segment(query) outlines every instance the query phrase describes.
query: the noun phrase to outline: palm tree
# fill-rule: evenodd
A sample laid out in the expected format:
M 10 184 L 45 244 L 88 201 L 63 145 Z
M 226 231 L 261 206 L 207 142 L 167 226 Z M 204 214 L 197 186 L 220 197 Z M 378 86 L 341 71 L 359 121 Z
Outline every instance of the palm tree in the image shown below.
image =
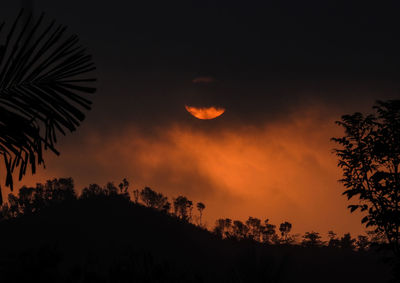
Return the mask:
M 43 14 L 35 21 L 29 15 L 26 21 L 23 17 L 25 12 L 21 11 L 14 22 L 5 38 L 5 42 L 0 43 L 0 155 L 4 160 L 6 172 L 6 185 L 13 189 L 13 172 L 19 170 L 19 181 L 24 176 L 28 167 L 35 173 L 37 165 L 43 164 L 43 150 L 49 150 L 59 155 L 55 145 L 59 133 L 65 135 L 67 131 L 74 131 L 85 117 L 83 110 L 90 110 L 91 101 L 81 95 L 94 93 L 96 89 L 87 85 L 96 79 L 80 76 L 95 69 L 90 55 L 86 54 L 86 50 L 78 44 L 79 40 L 76 35 L 66 36 L 66 27 L 54 23 L 45 23 Z M 0 38 L 2 37 L 5 24 L 0 22 Z

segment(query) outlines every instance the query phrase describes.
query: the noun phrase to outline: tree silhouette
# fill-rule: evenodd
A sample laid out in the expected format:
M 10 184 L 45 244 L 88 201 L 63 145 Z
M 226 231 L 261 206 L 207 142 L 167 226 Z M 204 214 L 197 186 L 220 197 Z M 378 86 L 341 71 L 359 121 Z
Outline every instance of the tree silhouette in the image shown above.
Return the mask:
M 215 234 L 221 238 L 234 238 L 233 234 L 232 233 L 232 220 L 228 218 L 224 219 L 221 218 L 216 220 L 216 224 L 213 231 Z
M 359 252 L 360 251 L 365 251 L 369 248 L 370 244 L 368 237 L 364 235 L 360 235 L 356 237 L 358 238 L 357 239 L 355 243 L 355 244 Z
M 340 247 L 340 240 L 336 237 L 336 233 L 335 233 L 332 231 L 328 231 L 328 237 L 329 239 L 328 243 L 328 247 L 336 248 Z
M 367 234 L 369 239 L 370 244 L 380 245 L 386 242 L 386 237 L 384 233 L 382 232 L 378 232 L 371 230 L 373 231 L 366 231 Z
M 269 219 L 266 219 L 264 222 L 265 224 L 262 235 L 262 239 L 263 243 L 270 244 L 273 242 L 276 242 L 277 238 L 276 231 L 276 225 L 271 224 L 269 223 Z
M 249 229 L 249 237 L 254 240 L 257 241 L 261 241 L 261 238 L 263 227 L 261 224 L 261 220 L 257 218 L 251 217 L 250 216 L 246 222 L 246 224 Z
M 219 238 L 224 238 L 225 223 L 224 219 L 220 218 L 222 219 L 217 219 L 213 231 Z
M 170 205 L 168 202 L 168 198 L 161 194 L 156 192 L 148 187 L 145 187 L 140 193 L 140 197 L 141 199 L 145 204 L 148 207 L 160 210 L 169 210 Z
M 76 199 L 76 193 L 74 189 L 74 184 L 72 178 L 61 178 L 57 179 L 49 180 L 44 184 L 44 189 L 42 184 L 37 184 L 38 190 L 43 190 L 44 194 L 44 198 L 50 203 L 55 204 L 53 203 L 58 203 L 66 201 L 70 201 Z
M 120 190 L 120 194 L 122 194 L 129 198 L 130 198 L 129 195 L 128 188 L 129 190 L 129 182 L 125 177 L 120 184 L 118 186 Z
M 358 209 L 366 213 L 361 222 L 366 223 L 366 227 L 373 226 L 376 233 L 384 233 L 395 254 L 400 257 L 399 241 L 400 209 L 399 203 L 400 197 L 400 175 L 399 171 L 400 157 L 400 100 L 391 100 L 386 102 L 378 101 L 373 108 L 375 113 L 365 116 L 360 113 L 342 116 L 341 120 L 336 123 L 345 129 L 345 136 L 331 139 L 342 147 L 334 150 L 339 160 L 338 165 L 343 171 L 343 177 L 341 181 L 347 189 L 343 194 L 349 199 L 358 196 L 359 202 L 348 206 L 352 213 Z
M 79 41 L 77 35 L 65 36 L 66 28 L 62 26 L 57 26 L 54 21 L 46 25 L 43 13 L 35 22 L 30 15 L 24 20 L 24 14 L 21 10 L 6 37 L 2 36 L 5 24 L 0 22 L 0 37 L 5 37 L 5 42 L 0 43 L 0 154 L 4 160 L 6 171 L 6 185 L 13 189 L 13 172 L 19 168 L 19 180 L 24 176 L 29 164 L 32 172 L 36 173 L 36 166 L 44 163 L 43 156 L 43 151 L 48 149 L 55 153 L 59 154 L 55 147 L 58 132 L 65 135 L 67 130 L 74 131 L 85 117 L 83 110 L 90 110 L 91 101 L 81 95 L 95 92 L 95 88 L 85 86 L 95 80 L 80 76 L 95 69 L 91 58 L 78 43 Z
M 301 244 L 306 247 L 319 247 L 323 245 L 323 243 L 321 240 L 322 237 L 320 236 L 318 232 L 317 232 L 311 231 L 313 232 L 306 232 L 303 236 L 303 240 Z
M 175 215 L 181 219 L 185 221 L 190 221 L 191 219 L 191 212 L 193 207 L 193 203 L 185 197 L 183 196 L 179 196 L 173 201 Z
M 355 244 L 356 240 L 351 237 L 350 233 L 346 233 L 340 240 L 340 247 L 343 249 L 353 249 L 355 248 Z
M 104 198 L 113 199 L 117 199 L 126 201 L 126 200 L 130 201 L 130 196 L 128 191 L 129 183 L 126 179 L 122 179 L 124 180 L 116 187 L 113 182 L 109 182 L 103 187 L 97 184 L 91 184 L 83 189 L 79 199 L 83 200 L 94 199 L 106 199 Z
M 199 225 L 202 226 L 202 213 L 205 208 L 205 206 L 202 202 L 198 202 L 196 206 L 199 212 Z
M 50 180 L 43 184 L 39 183 L 34 187 L 28 187 L 24 186 L 19 189 L 17 197 L 11 192 L 8 197 L 9 206 L 6 204 L 2 206 L 2 210 L 3 218 L 11 218 L 38 212 L 44 208 L 57 205 L 61 203 L 73 201 L 77 199 L 72 178 L 61 178 Z
M 233 235 L 236 239 L 240 240 L 245 239 L 247 238 L 249 230 L 249 227 L 245 224 L 242 222 L 238 220 L 236 220 L 233 222 L 232 231 Z
M 292 224 L 286 221 L 282 223 L 281 222 L 279 229 L 279 230 L 281 233 L 281 237 L 283 242 L 285 243 L 289 243 L 290 239 L 289 234 L 292 228 Z
M 133 190 L 134 203 L 137 204 L 138 204 L 140 195 L 140 191 L 138 189 L 134 189 L 136 190 Z
M 291 229 L 291 225 L 289 222 L 281 223 L 281 228 L 284 232 L 281 239 L 276 233 L 276 225 L 270 224 L 268 219 L 264 220 L 265 225 L 263 225 L 260 219 L 253 217 L 249 217 L 244 224 L 242 221 L 236 220 L 232 221 L 231 219 L 227 218 L 225 219 L 221 218 L 216 220 L 216 223 L 213 229 L 214 234 L 223 239 L 232 239 L 240 241 L 249 239 L 260 243 L 269 244 L 276 244 L 285 243 L 289 244 L 294 242 L 295 237 L 288 235 Z
M 34 193 L 35 189 L 31 187 L 29 187 L 29 188 L 25 186 L 19 189 L 18 195 L 19 199 L 18 200 L 18 204 L 20 208 L 22 214 L 30 214 L 36 211 L 38 207 L 35 207 L 35 195 Z
M 102 188 L 97 184 L 90 184 L 89 186 L 84 188 L 82 191 L 80 198 L 81 199 L 88 199 L 97 197 L 101 196 L 105 196 L 105 194 Z

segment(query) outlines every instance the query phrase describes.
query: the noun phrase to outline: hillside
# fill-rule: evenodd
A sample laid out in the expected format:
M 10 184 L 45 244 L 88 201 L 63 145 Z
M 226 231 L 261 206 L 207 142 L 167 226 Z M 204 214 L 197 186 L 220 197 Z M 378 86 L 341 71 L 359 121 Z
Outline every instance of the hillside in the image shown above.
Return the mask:
M 387 282 L 390 272 L 389 267 L 384 265 L 378 255 L 330 248 L 308 248 L 293 246 L 267 246 L 248 241 L 239 242 L 220 239 L 210 232 L 165 213 L 119 198 L 100 197 L 86 200 L 75 200 L 44 209 L 40 212 L 0 222 L 2 246 L 0 251 L 2 282 L 26 282 L 37 279 L 43 282 Z

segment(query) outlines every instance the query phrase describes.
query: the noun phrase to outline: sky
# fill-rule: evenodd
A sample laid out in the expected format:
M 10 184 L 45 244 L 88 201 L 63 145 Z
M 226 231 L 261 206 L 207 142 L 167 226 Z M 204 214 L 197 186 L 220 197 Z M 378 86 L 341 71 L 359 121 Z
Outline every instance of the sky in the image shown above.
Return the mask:
M 46 167 L 33 176 L 28 176 L 17 185 L 32 184 L 56 177 L 73 177 L 78 190 L 91 183 L 119 182 L 125 177 L 130 181 L 132 189 L 148 186 L 172 198 L 181 195 L 205 203 L 204 217 L 210 228 L 219 217 L 244 220 L 251 216 L 269 220 L 273 223 L 292 222 L 295 234 L 311 231 L 361 234 L 364 230 L 360 223 L 360 215 L 350 213 L 346 208 L 349 203 L 341 194 L 345 188 L 337 181 L 341 176 L 330 138 L 340 136 L 343 132 L 333 123 L 346 113 L 369 112 L 375 100 L 399 99 L 400 39 L 398 35 L 400 19 L 397 15 L 400 4 L 393 2 L 357 5 L 338 1 L 163 1 L 159 0 L 147 1 L 63 1 L 31 0 L 35 17 L 45 11 L 46 18 L 68 26 L 69 33 L 78 35 L 96 63 L 97 93 L 92 96 L 93 108 L 78 131 L 61 138 L 57 146 L 62 155 L 46 154 Z M 184 106 L 224 108 L 225 112 L 214 120 L 199 120 L 189 114 Z M 0 16 L 9 26 L 22 5 L 29 6 L 29 1 L 0 1 Z

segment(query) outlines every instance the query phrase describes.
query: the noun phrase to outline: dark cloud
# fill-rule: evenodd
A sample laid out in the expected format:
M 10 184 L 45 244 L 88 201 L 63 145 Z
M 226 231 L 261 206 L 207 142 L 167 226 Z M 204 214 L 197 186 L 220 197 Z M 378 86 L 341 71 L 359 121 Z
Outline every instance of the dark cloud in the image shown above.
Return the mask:
M 89 123 L 95 127 L 112 130 L 115 125 L 128 125 L 132 123 L 146 128 L 171 123 L 192 123 L 184 109 L 184 105 L 207 106 L 215 105 L 228 109 L 223 121 L 225 126 L 240 123 L 260 124 L 285 117 L 289 111 L 314 104 L 325 104 L 351 111 L 365 103 L 368 107 L 375 99 L 399 97 L 398 67 L 400 63 L 400 39 L 397 35 L 399 20 L 395 12 L 400 4 L 395 3 L 369 6 L 365 3 L 361 6 L 336 1 L 327 3 L 288 1 L 276 3 L 257 1 L 247 4 L 240 1 L 159 1 L 146 2 L 114 1 L 63 1 L 35 0 L 35 14 L 45 11 L 49 17 L 69 26 L 69 31 L 80 35 L 82 42 L 94 56 L 98 68 L 99 90 L 94 100 L 94 109 L 89 116 Z M 9 21 L 21 5 L 18 1 L 7 1 L 0 4 L 0 16 Z

